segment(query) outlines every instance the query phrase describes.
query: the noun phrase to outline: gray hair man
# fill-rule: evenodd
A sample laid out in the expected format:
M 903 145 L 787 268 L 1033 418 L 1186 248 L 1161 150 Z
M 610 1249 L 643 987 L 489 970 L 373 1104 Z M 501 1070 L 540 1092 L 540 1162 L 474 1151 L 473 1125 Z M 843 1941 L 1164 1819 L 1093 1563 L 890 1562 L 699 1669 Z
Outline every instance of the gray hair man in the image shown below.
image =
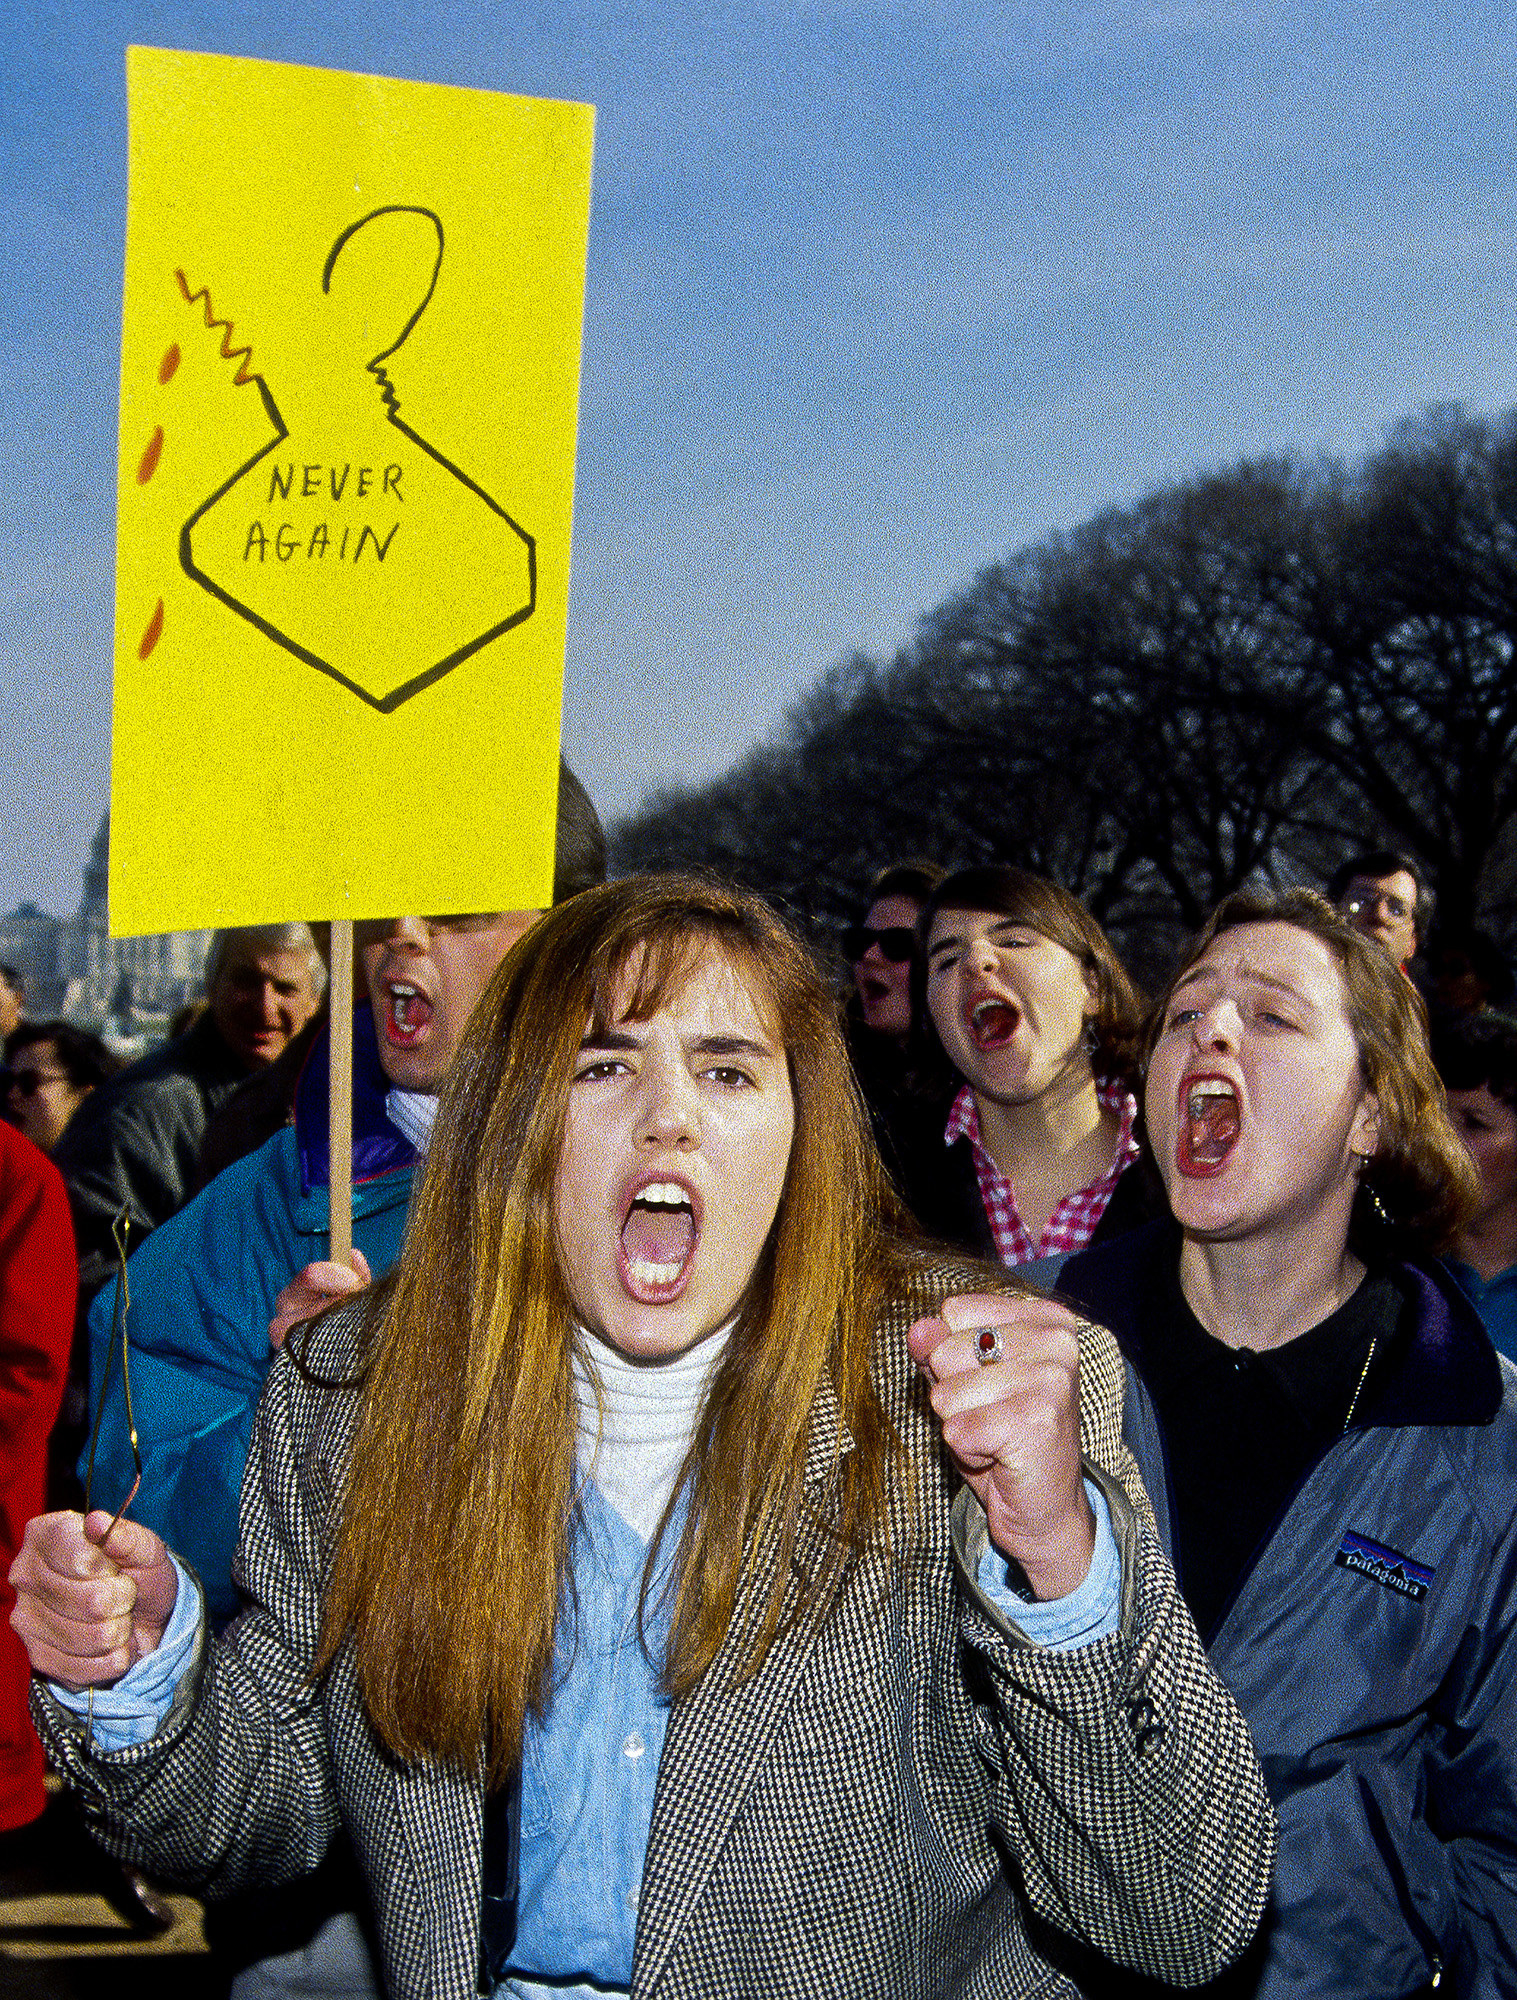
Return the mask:
M 186 1033 L 166 1042 L 91 1094 L 62 1136 L 54 1159 L 69 1188 L 80 1255 L 81 1286 L 87 1294 L 102 1284 L 113 1266 L 113 1219 L 125 1208 L 133 1248 L 183 1206 L 196 1186 L 199 1155 L 208 1119 L 247 1075 L 273 1061 L 319 1006 L 327 974 L 311 928 L 302 923 L 220 931 L 213 940 L 206 967 L 207 1010 Z

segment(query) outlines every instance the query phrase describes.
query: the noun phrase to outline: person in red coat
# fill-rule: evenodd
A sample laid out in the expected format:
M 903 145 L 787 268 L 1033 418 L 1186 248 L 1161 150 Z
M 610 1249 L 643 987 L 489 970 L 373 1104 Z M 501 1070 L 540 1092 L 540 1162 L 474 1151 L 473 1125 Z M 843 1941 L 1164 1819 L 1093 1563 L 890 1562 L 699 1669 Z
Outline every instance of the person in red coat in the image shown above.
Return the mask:
M 28 1715 L 29 1660 L 8 1622 L 15 1595 L 3 1577 L 21 1544 L 27 1520 L 44 1511 L 48 1437 L 61 1403 L 74 1325 L 78 1261 L 64 1180 L 45 1155 L 17 1130 L 0 1122 L 0 1834 L 27 1825 L 45 1810 L 44 1755 Z

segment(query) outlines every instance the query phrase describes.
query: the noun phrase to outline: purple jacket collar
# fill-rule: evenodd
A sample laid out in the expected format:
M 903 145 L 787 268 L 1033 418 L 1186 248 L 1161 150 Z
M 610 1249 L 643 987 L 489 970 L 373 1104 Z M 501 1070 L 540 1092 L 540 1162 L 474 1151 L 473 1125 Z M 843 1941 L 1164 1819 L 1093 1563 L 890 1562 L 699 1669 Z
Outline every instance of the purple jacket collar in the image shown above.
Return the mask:
M 1412 1305 L 1410 1337 L 1402 1343 L 1399 1365 L 1370 1380 L 1366 1405 L 1355 1427 L 1490 1423 L 1502 1404 L 1503 1388 L 1499 1362 L 1476 1309 L 1442 1266 L 1428 1267 L 1405 1263 L 1393 1268 L 1393 1275 Z
M 353 1028 L 353 1179 L 359 1182 L 414 1165 L 419 1156 L 408 1140 L 387 1120 L 384 1101 L 391 1086 L 379 1062 L 370 1006 L 365 1002 L 355 1006 Z M 329 1183 L 329 1101 L 330 1031 L 325 1027 L 312 1045 L 296 1087 L 295 1124 L 302 1190 L 306 1196 Z

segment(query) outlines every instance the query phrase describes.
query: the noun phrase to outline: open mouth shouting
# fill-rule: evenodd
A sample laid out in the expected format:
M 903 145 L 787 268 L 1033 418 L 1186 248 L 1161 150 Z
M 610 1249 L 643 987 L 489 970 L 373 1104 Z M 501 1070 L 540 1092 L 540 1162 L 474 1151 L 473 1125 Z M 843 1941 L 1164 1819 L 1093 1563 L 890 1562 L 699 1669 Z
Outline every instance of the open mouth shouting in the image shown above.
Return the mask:
M 382 987 L 385 1035 L 391 1046 L 398 1048 L 415 1048 L 425 1037 L 434 1012 L 432 1003 L 417 985 L 402 980 L 386 980 Z
M 975 1048 L 982 1053 L 1002 1048 L 1012 1040 L 1022 1019 L 1022 1011 L 1013 1003 L 996 995 L 973 999 L 964 1014 L 966 1029 Z
M 1182 1081 L 1177 1165 L 1182 1173 L 1196 1178 L 1214 1175 L 1223 1171 L 1241 1130 L 1241 1108 L 1235 1086 L 1222 1076 L 1192 1076 Z
M 700 1218 L 696 1193 L 680 1181 L 666 1178 L 650 1178 L 635 1186 L 626 1205 L 620 1233 L 619 1264 L 622 1282 L 629 1295 L 641 1303 L 656 1304 L 677 1298 L 686 1287 L 700 1234 Z

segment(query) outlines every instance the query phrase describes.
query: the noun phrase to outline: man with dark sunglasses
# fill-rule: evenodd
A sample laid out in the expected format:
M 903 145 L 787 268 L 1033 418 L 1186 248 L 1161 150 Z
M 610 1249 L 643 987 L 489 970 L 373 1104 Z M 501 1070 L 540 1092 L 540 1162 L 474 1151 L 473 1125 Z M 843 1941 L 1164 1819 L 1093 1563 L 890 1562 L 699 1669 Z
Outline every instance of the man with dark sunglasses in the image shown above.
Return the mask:
M 25 1021 L 5 1039 L 6 1063 L 0 1095 L 13 1123 L 45 1153 L 52 1153 L 73 1114 L 95 1088 L 120 1070 L 121 1064 L 100 1038 L 65 1021 Z

